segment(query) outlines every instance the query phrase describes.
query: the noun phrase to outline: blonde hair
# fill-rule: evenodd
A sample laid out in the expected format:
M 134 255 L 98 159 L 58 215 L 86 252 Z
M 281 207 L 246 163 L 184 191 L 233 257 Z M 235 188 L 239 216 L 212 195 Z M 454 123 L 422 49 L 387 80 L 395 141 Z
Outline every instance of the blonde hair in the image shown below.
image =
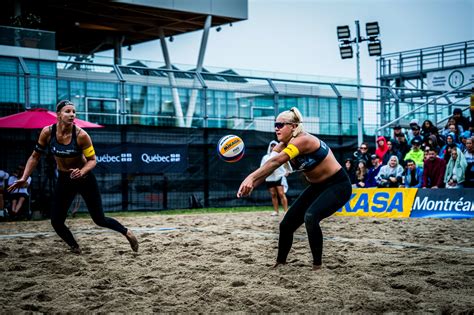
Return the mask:
M 289 110 L 281 112 L 278 116 L 279 117 L 283 118 L 286 122 L 296 124 L 297 126 L 293 132 L 291 136 L 295 137 L 299 134 L 304 131 L 303 126 L 303 121 L 301 112 L 295 107 L 293 107 Z

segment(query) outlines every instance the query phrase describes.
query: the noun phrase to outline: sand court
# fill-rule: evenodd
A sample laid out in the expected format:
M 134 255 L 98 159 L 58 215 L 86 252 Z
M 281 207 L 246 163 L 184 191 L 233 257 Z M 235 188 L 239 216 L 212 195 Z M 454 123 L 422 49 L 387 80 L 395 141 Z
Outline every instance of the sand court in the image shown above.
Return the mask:
M 243 311 L 248 312 L 294 312 L 337 311 L 373 313 L 388 312 L 466 312 L 474 310 L 474 221 L 441 219 L 386 219 L 343 217 L 332 217 L 321 222 L 324 235 L 323 269 L 317 272 L 311 271 L 311 256 L 304 226 L 296 232 L 288 264 L 278 269 L 271 269 L 276 257 L 279 219 L 271 216 L 269 212 L 247 212 L 226 214 L 158 215 L 119 218 L 123 224 L 133 229 L 140 241 L 139 253 L 133 253 L 123 235 L 95 226 L 90 219 L 76 219 L 66 221 L 84 251 L 80 256 L 68 253 L 67 247 L 54 232 L 48 221 L 22 222 L 5 222 L 0 224 L 0 312 L 38 311 L 43 312 L 219 312 Z

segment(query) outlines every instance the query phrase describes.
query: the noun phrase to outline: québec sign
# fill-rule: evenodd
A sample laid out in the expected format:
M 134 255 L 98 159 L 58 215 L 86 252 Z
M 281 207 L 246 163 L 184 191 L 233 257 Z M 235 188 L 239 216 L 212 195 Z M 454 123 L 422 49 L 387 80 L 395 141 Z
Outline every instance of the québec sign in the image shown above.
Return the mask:
M 152 174 L 161 173 L 177 173 L 184 172 L 187 168 L 187 160 L 188 150 L 187 145 L 151 144 L 130 144 L 124 143 L 116 145 L 96 144 L 96 155 L 97 163 L 96 172 L 101 173 L 125 173 L 129 174 L 144 173 Z

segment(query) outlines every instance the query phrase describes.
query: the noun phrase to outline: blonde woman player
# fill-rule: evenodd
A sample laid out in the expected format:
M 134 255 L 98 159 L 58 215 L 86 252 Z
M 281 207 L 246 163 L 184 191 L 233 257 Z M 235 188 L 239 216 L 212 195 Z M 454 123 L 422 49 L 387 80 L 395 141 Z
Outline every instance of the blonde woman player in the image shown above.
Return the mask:
M 76 114 L 75 106 L 71 101 L 63 100 L 58 103 L 56 109 L 58 123 L 43 128 L 39 137 L 38 142 L 26 165 L 23 175 L 7 189 L 10 191 L 23 186 L 28 178 L 36 167 L 42 154 L 46 152 L 48 145 L 55 158 L 59 172 L 51 216 L 51 223 L 56 232 L 69 246 L 73 253 L 80 254 L 81 250 L 65 222 L 68 210 L 77 194 L 81 194 L 87 206 L 89 212 L 93 220 L 97 225 L 111 229 L 124 235 L 129 242 L 133 251 L 138 251 L 138 242 L 132 231 L 126 228 L 115 219 L 104 216 L 101 198 L 96 178 L 91 171 L 96 165 L 95 151 L 90 136 L 82 129 L 75 126 L 74 121 Z
M 294 171 L 302 171 L 308 181 L 309 185 L 300 195 L 291 206 L 280 224 L 280 230 L 277 259 L 274 268 L 286 264 L 287 257 L 292 245 L 294 232 L 304 223 L 306 227 L 313 259 L 313 270 L 321 269 L 322 261 L 323 235 L 319 224 L 321 220 L 330 216 L 343 206 L 350 198 L 352 191 L 351 183 L 346 173 L 338 162 L 329 148 L 322 140 L 304 131 L 302 123 L 303 119 L 301 113 L 294 107 L 279 114 L 275 123 L 275 130 L 277 138 L 280 142 L 274 149 L 279 154 L 268 160 L 265 164 L 249 175 L 245 179 L 241 184 L 237 194 L 238 198 L 250 195 L 253 189 L 264 181 L 266 177 L 279 167 L 289 161 Z

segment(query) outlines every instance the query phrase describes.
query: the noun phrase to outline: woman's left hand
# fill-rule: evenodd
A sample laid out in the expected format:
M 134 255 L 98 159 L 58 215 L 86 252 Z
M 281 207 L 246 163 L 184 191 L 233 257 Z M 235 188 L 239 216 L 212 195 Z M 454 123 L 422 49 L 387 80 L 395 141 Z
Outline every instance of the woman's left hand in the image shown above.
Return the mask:
M 76 179 L 81 178 L 85 175 L 82 172 L 82 170 L 78 168 L 74 168 L 76 169 L 70 169 L 71 172 L 70 177 L 72 179 Z

